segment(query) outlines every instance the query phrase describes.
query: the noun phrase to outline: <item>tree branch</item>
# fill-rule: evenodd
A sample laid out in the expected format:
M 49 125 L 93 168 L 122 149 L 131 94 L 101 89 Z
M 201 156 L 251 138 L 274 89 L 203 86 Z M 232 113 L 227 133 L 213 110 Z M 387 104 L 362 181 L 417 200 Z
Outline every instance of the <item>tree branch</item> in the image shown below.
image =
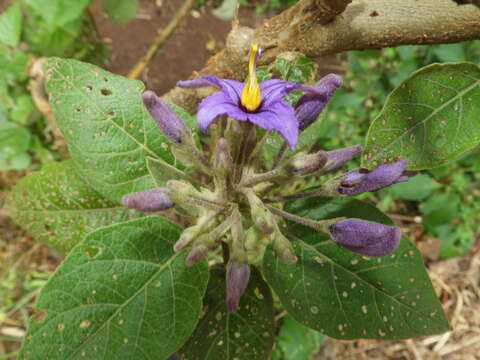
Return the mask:
M 383 0 L 309 0 L 302 0 L 294 6 L 267 21 L 255 30 L 235 24 L 228 37 L 225 49 L 211 58 L 200 72 L 194 73 L 193 77 L 212 75 L 233 79 L 242 80 L 246 77 L 247 56 L 249 47 L 252 42 L 260 42 L 264 48 L 260 64 L 272 63 L 282 53 L 288 51 L 297 51 L 311 57 L 317 57 L 352 50 L 374 49 L 411 44 L 435 44 L 452 43 L 480 38 L 480 10 L 472 5 L 459 6 L 451 0 L 405 0 L 399 1 Z M 193 111 L 199 100 L 210 93 L 204 89 L 190 90 L 176 87 L 163 96 L 163 100 L 175 103 Z

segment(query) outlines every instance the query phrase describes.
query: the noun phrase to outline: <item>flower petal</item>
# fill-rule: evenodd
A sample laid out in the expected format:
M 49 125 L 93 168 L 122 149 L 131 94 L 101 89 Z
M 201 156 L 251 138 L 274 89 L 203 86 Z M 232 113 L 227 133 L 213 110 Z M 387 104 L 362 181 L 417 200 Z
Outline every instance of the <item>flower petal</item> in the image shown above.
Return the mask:
M 307 86 L 298 83 L 282 80 L 274 79 L 264 81 L 259 84 L 261 92 L 262 100 L 262 107 L 264 106 L 268 107 L 269 105 L 282 99 L 286 95 L 292 91 L 299 90 L 324 96 L 324 90 L 322 89 L 318 90 L 315 88 Z
M 248 115 L 240 109 L 236 103 L 232 102 L 230 98 L 223 92 L 218 92 L 209 96 L 200 102 L 197 115 L 197 123 L 200 129 L 204 132 L 206 132 L 211 122 L 222 115 L 227 115 L 240 121 L 247 121 Z
M 184 88 L 198 88 L 203 87 L 214 86 L 222 90 L 226 94 L 227 94 L 231 101 L 237 104 L 241 103 L 240 102 L 240 98 L 244 83 L 233 80 L 226 79 L 222 79 L 212 75 L 202 77 L 192 80 L 182 81 L 178 81 L 177 85 Z
M 291 149 L 294 150 L 298 137 L 298 121 L 295 115 L 294 109 L 290 105 L 285 103 L 282 101 L 278 101 L 274 103 L 271 103 L 268 107 L 262 106 L 260 111 L 256 113 L 248 113 L 248 120 L 266 130 L 277 130 L 283 138 L 287 141 Z
M 352 218 L 340 221 L 330 226 L 330 235 L 336 243 L 354 252 L 370 256 L 383 256 L 393 251 L 399 244 L 401 236 L 401 232 L 399 228 L 365 220 Z
M 308 92 L 299 99 L 295 107 L 297 117 L 300 123 L 300 131 L 304 130 L 316 120 L 336 90 L 342 83 L 342 79 L 337 75 L 333 74 L 329 74 L 324 77 L 313 88 L 319 92 L 317 93 Z
M 337 189 L 339 193 L 348 196 L 355 196 L 363 193 L 376 191 L 396 183 L 406 181 L 408 175 L 404 171 L 407 164 L 407 159 L 405 158 L 394 163 L 382 165 L 370 172 L 365 169 L 355 169 L 339 177 L 344 179 Z M 359 178 L 359 174 L 363 174 L 363 178 Z

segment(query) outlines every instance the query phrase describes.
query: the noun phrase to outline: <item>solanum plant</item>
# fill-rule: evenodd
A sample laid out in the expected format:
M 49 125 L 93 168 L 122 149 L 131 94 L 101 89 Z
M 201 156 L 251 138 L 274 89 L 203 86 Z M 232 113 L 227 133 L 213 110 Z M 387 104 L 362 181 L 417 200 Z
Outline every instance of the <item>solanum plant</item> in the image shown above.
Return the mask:
M 19 359 L 163 359 L 175 352 L 185 359 L 266 359 L 270 356 L 281 321 L 274 316 L 283 309 L 301 325 L 337 339 L 401 339 L 445 332 L 450 328 L 427 274 L 420 253 L 387 216 L 371 205 L 353 197 L 408 180 L 422 169 L 435 168 L 480 143 L 480 67 L 466 63 L 434 64 L 413 74 L 391 93 L 381 114 L 372 122 L 364 150 L 361 145 L 330 151 L 321 150 L 316 131 L 317 118 L 341 83 L 341 77 L 330 73 L 312 87 L 279 79 L 257 81 L 255 65 L 262 48 L 255 43 L 245 58 L 249 63 L 249 75 L 245 83 L 211 76 L 179 82 L 179 86 L 193 88 L 212 86 L 220 90 L 202 100 L 195 117 L 176 105 L 167 105 L 151 91 L 145 91 L 142 83 L 117 76 L 89 64 L 57 58 L 48 59 L 45 66 L 46 85 L 54 115 L 70 149 L 71 161 L 55 164 L 23 179 L 10 195 L 10 216 L 40 238 L 68 255 L 41 292 Z M 360 154 L 364 168 L 342 170 L 351 158 Z M 300 98 L 285 100 L 287 93 L 298 90 L 304 92 Z

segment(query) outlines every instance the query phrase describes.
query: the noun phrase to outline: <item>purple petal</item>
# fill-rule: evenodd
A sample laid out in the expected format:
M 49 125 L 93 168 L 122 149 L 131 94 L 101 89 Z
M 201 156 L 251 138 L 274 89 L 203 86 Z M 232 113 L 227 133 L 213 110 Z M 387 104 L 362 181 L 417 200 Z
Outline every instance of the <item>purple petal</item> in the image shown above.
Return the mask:
M 242 264 L 233 259 L 232 258 L 227 265 L 226 280 L 226 296 L 227 310 L 230 312 L 236 312 L 239 304 L 240 298 L 244 293 L 248 283 L 250 275 L 250 269 L 248 264 Z
M 354 146 L 332 151 L 328 151 L 327 154 L 328 161 L 326 167 L 321 171 L 324 173 L 332 172 L 338 169 L 343 166 L 346 162 L 350 160 L 356 155 L 362 152 L 363 148 L 360 145 Z
M 407 164 L 407 159 L 405 158 L 394 163 L 382 165 L 372 171 L 367 173 L 361 181 L 359 181 L 358 173 L 367 171 L 366 169 L 356 169 L 342 176 L 345 178 L 338 188 L 339 193 L 349 196 L 355 196 L 365 192 L 372 192 L 391 185 L 399 181 L 405 181 L 401 178 Z
M 245 83 L 227 79 L 222 79 L 212 75 L 208 76 L 201 77 L 197 79 L 184 81 L 178 81 L 177 85 L 184 88 L 198 88 L 203 87 L 214 86 L 222 90 L 229 98 L 234 104 L 239 104 L 242 90 Z
M 262 106 L 260 111 L 256 113 L 248 113 L 248 120 L 266 130 L 277 130 L 283 138 L 287 141 L 291 149 L 294 150 L 298 137 L 298 121 L 295 115 L 294 110 L 290 105 L 285 103 L 282 101 L 278 101 L 267 106 Z
M 300 131 L 304 130 L 316 120 L 338 87 L 340 87 L 342 83 L 342 78 L 334 74 L 329 74 L 321 79 L 313 88 L 319 92 L 313 93 L 309 92 L 302 96 L 297 103 L 295 109 L 297 118 L 299 119 L 300 127 Z
M 395 250 L 400 241 L 401 233 L 400 229 L 396 227 L 388 226 L 379 223 L 358 219 L 342 220 L 330 226 L 330 233 L 334 241 L 338 244 L 354 252 L 370 256 L 383 256 Z
M 181 142 L 181 132 L 189 132 L 181 119 L 164 103 L 158 98 L 154 92 L 150 91 L 147 91 L 142 94 L 142 99 L 145 106 L 163 133 L 168 139 L 177 144 Z
M 122 197 L 122 203 L 125 207 L 135 209 L 146 212 L 157 211 L 165 210 L 174 206 L 174 204 L 169 197 L 165 192 L 165 189 L 161 188 L 156 188 L 141 192 L 131 193 Z
M 227 115 L 240 121 L 246 121 L 249 115 L 239 108 L 237 104 L 233 103 L 228 96 L 226 96 L 224 92 L 218 92 L 209 96 L 201 101 L 198 108 L 197 119 L 197 123 L 200 129 L 204 132 L 206 132 L 211 122 L 220 116 Z
M 292 91 L 299 90 L 315 94 L 318 96 L 325 97 L 325 89 L 322 88 L 318 90 L 315 88 L 307 86 L 297 83 L 283 80 L 275 79 L 271 79 L 259 83 L 262 99 L 262 107 L 266 106 L 267 107 L 271 104 L 280 100 L 286 95 Z

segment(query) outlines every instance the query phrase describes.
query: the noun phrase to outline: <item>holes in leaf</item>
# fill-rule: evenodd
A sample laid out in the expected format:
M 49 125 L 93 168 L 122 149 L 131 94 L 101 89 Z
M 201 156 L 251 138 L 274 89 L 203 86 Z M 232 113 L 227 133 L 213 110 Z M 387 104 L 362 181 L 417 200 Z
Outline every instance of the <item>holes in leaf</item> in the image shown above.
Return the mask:
M 89 258 L 94 258 L 98 256 L 103 252 L 103 248 L 99 246 L 91 245 L 92 246 L 87 246 L 85 250 L 86 256 Z
M 101 94 L 104 96 L 109 96 L 113 94 L 113 92 L 111 90 L 107 89 L 103 88 L 105 89 L 101 89 Z
M 116 112 L 112 110 L 113 111 L 109 111 L 107 114 L 108 116 L 113 118 L 114 117 L 116 116 Z
M 88 92 L 89 92 L 93 91 L 93 87 L 90 85 L 88 85 L 85 87 Z

